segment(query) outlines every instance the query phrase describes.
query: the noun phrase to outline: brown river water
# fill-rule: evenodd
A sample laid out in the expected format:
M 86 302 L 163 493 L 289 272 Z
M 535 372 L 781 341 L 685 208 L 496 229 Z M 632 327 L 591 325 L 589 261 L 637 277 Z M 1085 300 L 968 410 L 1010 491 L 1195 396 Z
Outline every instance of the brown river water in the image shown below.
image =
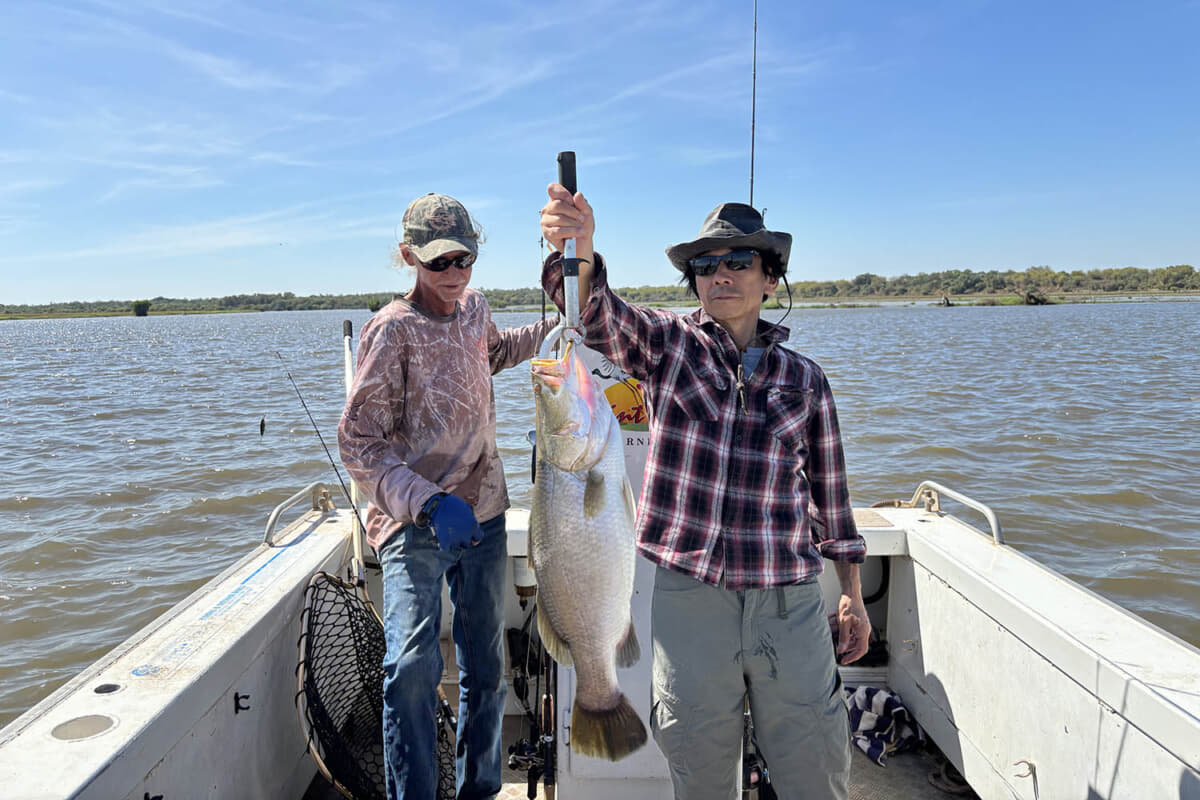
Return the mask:
M 2 726 L 259 543 L 273 506 L 313 480 L 337 483 L 319 440 L 283 370 L 290 370 L 331 449 L 342 404 L 341 320 L 350 318 L 356 332 L 370 313 L 337 311 L 12 321 L 0 323 L 0 702 Z M 909 497 L 921 479 L 934 479 L 993 507 L 1009 544 L 1196 646 L 1200 640 L 1200 303 L 1159 301 L 1026 307 L 935 307 L 923 305 L 793 310 L 787 319 L 792 346 L 824 365 L 837 396 L 855 505 Z M 500 443 L 514 505 L 529 505 L 528 430 L 534 425 L 528 371 L 520 366 L 495 378 Z M 533 321 L 537 313 L 496 313 L 501 328 Z

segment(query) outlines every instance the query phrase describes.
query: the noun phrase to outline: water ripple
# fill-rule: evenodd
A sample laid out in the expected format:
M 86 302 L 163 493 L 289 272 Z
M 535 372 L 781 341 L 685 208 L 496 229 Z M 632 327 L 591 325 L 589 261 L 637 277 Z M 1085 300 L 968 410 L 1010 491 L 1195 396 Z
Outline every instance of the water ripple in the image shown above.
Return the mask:
M 349 315 L 357 330 L 370 314 L 364 311 L 20 321 L 0 324 L 0 420 L 8 478 L 0 502 L 0 642 L 0 725 L 6 722 L 257 544 L 270 509 L 310 481 L 338 484 L 315 431 L 332 447 L 342 405 L 341 320 Z M 910 496 L 919 479 L 936 479 L 994 507 L 1013 546 L 1194 644 L 1200 644 L 1200 532 L 1193 521 L 1200 502 L 1200 471 L 1195 431 L 1200 429 L 1200 349 L 1179 343 L 1200 341 L 1200 318 L 1193 303 L 1144 303 L 1018 308 L 906 307 L 795 310 L 788 318 L 793 346 L 824 365 L 837 396 L 853 497 L 857 505 Z M 528 430 L 534 425 L 528 370 L 519 367 L 495 377 L 499 444 L 514 505 L 530 505 Z M 317 422 L 314 430 L 283 370 L 291 372 Z M 531 321 L 536 314 L 496 314 L 502 328 Z

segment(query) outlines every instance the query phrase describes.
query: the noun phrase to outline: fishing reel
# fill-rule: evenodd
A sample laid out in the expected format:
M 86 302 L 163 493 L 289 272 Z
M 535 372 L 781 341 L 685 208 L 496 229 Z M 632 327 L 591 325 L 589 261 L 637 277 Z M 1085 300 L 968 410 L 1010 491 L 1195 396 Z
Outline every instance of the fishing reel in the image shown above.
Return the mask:
M 523 738 L 508 747 L 508 768 L 515 771 L 528 771 L 535 768 L 541 769 L 545 761 L 539 754 L 539 746 L 527 738 Z

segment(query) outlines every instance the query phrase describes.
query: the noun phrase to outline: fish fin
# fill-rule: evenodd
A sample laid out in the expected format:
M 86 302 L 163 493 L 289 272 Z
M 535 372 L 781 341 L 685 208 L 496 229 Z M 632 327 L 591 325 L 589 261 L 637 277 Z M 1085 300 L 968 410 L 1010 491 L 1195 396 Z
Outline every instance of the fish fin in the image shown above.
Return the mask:
M 586 709 L 576 700 L 572 711 L 570 748 L 579 754 L 615 761 L 619 760 L 639 749 L 647 741 L 647 732 L 644 724 L 630 704 L 625 695 L 621 693 L 618 703 L 614 708 L 603 710 Z
M 556 662 L 564 666 L 571 666 L 573 661 L 569 647 L 566 642 L 553 627 L 552 623 L 539 602 L 538 607 L 538 632 L 544 647 Z
M 618 647 L 616 655 L 616 662 L 618 667 L 628 667 L 637 663 L 640 658 L 640 646 L 636 634 L 632 618 L 631 617 L 628 630 L 624 639 Z
M 583 502 L 583 510 L 585 519 L 592 519 L 603 513 L 606 502 L 606 481 L 604 473 L 596 469 L 591 469 L 587 474 L 585 481 L 585 486 Z

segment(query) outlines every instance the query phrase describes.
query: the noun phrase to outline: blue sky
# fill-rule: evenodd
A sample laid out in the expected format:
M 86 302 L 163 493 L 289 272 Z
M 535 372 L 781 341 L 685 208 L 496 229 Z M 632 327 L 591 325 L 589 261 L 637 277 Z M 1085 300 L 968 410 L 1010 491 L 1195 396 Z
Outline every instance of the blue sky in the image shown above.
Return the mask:
M 717 202 L 749 199 L 752 2 L 571 0 L 567 2 L 193 2 L 182 0 L 96 0 L 0 4 L 0 303 L 213 296 L 247 292 L 341 293 L 399 291 L 412 284 L 407 273 L 392 269 L 389 255 L 405 205 L 417 195 L 434 190 L 461 198 L 488 234 L 473 281 L 478 288 L 535 286 L 539 259 L 537 216 L 560 149 L 578 152 L 580 186 L 597 210 L 597 248 L 608 257 L 615 286 L 674 284 L 664 247 L 690 238 Z M 795 234 L 789 277 L 800 280 L 966 269 L 1153 267 L 1200 261 L 1200 0 L 1114 2 L 761 0 L 759 11 L 754 201 L 771 227 Z

